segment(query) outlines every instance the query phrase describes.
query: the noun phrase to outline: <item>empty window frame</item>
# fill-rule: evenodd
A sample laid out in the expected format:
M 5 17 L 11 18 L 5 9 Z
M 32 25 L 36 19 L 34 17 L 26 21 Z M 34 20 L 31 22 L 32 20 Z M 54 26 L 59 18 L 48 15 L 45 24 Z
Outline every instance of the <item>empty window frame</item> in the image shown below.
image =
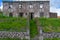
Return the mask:
M 9 5 L 9 8 L 13 8 L 13 5 Z
M 22 4 L 19 4 L 19 8 L 22 8 Z
M 40 8 L 43 8 L 43 4 L 40 4 Z
M 33 8 L 33 5 L 29 5 L 29 8 Z

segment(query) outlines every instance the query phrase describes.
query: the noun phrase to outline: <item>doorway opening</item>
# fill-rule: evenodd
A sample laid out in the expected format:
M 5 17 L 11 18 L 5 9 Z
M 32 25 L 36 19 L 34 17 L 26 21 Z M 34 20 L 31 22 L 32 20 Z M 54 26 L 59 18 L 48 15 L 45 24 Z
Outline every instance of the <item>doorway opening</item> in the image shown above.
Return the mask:
M 19 15 L 21 17 L 23 17 L 23 12 L 20 12 Z
M 30 14 L 30 19 L 33 19 L 34 13 L 32 12 L 28 14 Z
M 12 17 L 14 15 L 11 13 L 9 13 L 9 16 Z
M 40 17 L 44 17 L 44 12 L 40 12 Z

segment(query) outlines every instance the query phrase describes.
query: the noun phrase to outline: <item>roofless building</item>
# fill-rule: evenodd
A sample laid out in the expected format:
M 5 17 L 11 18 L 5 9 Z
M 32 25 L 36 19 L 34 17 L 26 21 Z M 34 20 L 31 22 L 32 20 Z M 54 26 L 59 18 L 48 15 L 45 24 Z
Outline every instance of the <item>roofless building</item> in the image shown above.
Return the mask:
M 15 17 L 20 17 L 18 16 L 23 17 L 27 17 L 28 15 L 28 13 L 31 19 L 35 17 L 47 17 L 48 19 L 49 16 L 50 4 L 49 5 L 50 0 L 3 0 L 3 15 Z

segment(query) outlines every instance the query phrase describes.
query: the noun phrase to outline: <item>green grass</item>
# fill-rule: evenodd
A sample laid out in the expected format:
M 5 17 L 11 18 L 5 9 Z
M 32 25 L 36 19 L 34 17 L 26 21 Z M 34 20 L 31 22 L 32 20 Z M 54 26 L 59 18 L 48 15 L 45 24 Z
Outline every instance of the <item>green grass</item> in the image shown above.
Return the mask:
M 27 22 L 25 18 L 0 18 L 0 31 L 20 31 L 21 28 L 25 28 L 27 26 Z
M 20 40 L 22 39 L 14 38 L 0 38 L 0 40 Z
M 43 27 L 43 31 L 46 32 L 60 32 L 60 19 L 58 18 L 39 18 L 39 24 Z M 31 20 L 30 23 L 30 33 L 31 37 L 35 37 L 38 33 L 37 26 L 35 20 Z
M 33 38 L 37 35 L 38 35 L 38 32 L 36 24 L 34 20 L 30 20 L 30 37 Z
M 46 40 L 60 40 L 60 38 L 45 38 L 47 39 L 43 39 Z
M 20 40 L 22 39 L 16 38 L 0 38 L 0 40 Z M 26 40 L 28 39 L 24 39 L 22 40 Z
M 40 18 L 39 21 L 40 19 L 40 25 L 43 27 L 43 31 L 46 32 L 60 32 L 60 19 L 58 18 Z
M 1 13 L 0 15 L 0 31 L 25 31 L 26 25 L 27 27 L 27 19 L 22 17 L 23 18 L 18 17 L 18 18 L 13 17 L 9 17 L 3 16 Z

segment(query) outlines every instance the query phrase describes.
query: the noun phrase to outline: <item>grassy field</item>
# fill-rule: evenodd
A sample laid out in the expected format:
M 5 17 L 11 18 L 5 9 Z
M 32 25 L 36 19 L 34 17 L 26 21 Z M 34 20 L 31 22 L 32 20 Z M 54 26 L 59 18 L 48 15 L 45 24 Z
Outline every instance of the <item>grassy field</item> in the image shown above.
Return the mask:
M 40 24 L 43 28 L 43 32 L 60 32 L 60 19 L 58 18 L 39 18 L 39 22 Z M 30 21 L 30 33 L 31 37 L 33 37 L 37 35 L 38 33 L 37 26 L 35 20 L 36 19 Z
M 25 28 L 27 25 L 26 19 L 22 18 L 0 18 L 0 31 L 20 31 L 21 28 Z M 22 31 L 22 30 L 21 29 L 21 31 Z
M 47 39 L 43 39 L 46 40 L 60 40 L 60 38 L 45 38 Z
M 26 19 L 22 17 L 23 18 L 18 17 L 18 18 L 13 17 L 9 17 L 3 16 L 1 13 L 0 16 L 0 31 L 25 31 L 25 29 L 27 25 L 27 20 Z
M 40 25 L 43 27 L 43 31 L 46 32 L 60 32 L 60 19 L 58 18 L 40 18 L 39 21 L 40 19 Z
M 34 20 L 30 20 L 30 36 L 31 38 L 35 37 L 38 33 L 37 27 L 35 21 Z

